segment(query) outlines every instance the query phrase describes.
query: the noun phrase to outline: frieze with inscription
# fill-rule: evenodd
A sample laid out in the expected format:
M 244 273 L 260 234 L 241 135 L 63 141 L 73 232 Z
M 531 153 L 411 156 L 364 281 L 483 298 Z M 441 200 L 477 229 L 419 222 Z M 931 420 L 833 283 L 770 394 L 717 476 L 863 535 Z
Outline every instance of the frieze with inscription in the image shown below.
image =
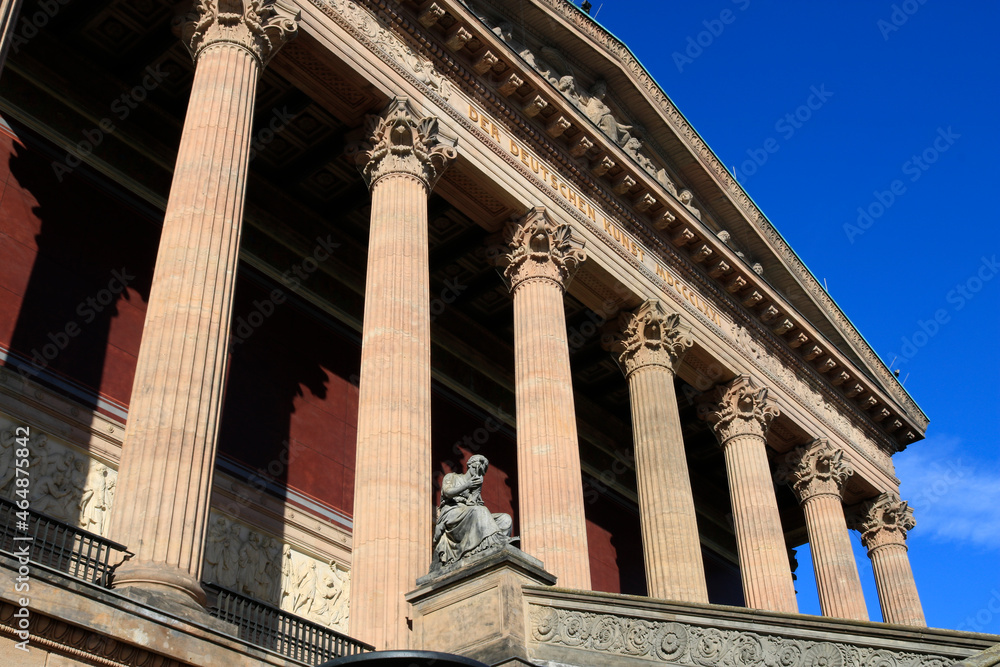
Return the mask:
M 889 455 L 874 443 L 856 426 L 846 417 L 833 407 L 825 397 L 768 349 L 759 343 L 747 329 L 737 323 L 731 326 L 731 336 L 737 347 L 747 355 L 759 368 L 765 372 L 769 379 L 782 387 L 791 394 L 800 398 L 819 417 L 829 426 L 836 431 L 857 450 L 890 474 L 893 468 Z
M 399 63 L 400 52 L 392 48 L 388 49 L 383 48 L 383 44 L 394 40 L 410 52 L 415 53 L 413 49 L 403 43 L 401 38 L 385 27 L 388 23 L 388 18 L 378 18 L 367 9 L 346 0 L 312 0 L 313 3 L 320 7 L 340 24 L 354 34 L 371 48 L 383 54 L 383 58 L 412 81 L 431 92 L 441 94 L 438 90 L 415 76 L 411 68 Z M 535 158 L 539 165 L 539 173 L 543 164 L 549 172 L 547 186 L 554 178 L 557 184 L 554 189 L 565 204 L 574 209 L 580 209 L 582 217 L 588 218 L 596 222 L 596 209 L 589 200 L 583 199 L 583 208 L 580 208 L 581 197 L 579 192 L 571 187 L 565 179 L 554 173 L 552 169 Z M 853 427 L 844 427 L 847 421 L 832 404 L 814 391 L 817 401 L 807 405 L 808 408 L 829 423 L 837 422 L 841 432 L 850 431 Z M 850 439 L 857 444 L 862 451 L 872 453 L 877 459 L 882 453 L 880 449 L 873 444 L 869 442 L 870 438 L 862 434 L 860 430 L 853 429 L 859 435 Z M 515 159 L 525 163 L 523 168 L 527 172 L 531 172 L 533 154 L 521 143 L 517 143 L 515 150 L 519 151 Z M 557 6 L 569 18 L 575 21 L 579 18 L 573 14 L 580 14 L 577 9 L 563 7 L 559 2 L 552 0 L 546 0 L 546 4 Z M 909 405 L 917 412 L 919 411 L 908 396 L 902 396 L 890 386 L 889 388 L 893 395 Z M 583 26 L 596 30 L 596 36 L 601 40 L 611 40 L 607 43 L 616 42 L 600 29 L 593 26 Z M 721 327 L 720 321 L 695 304 L 695 308 L 702 311 L 713 324 Z M 677 121 L 689 129 L 690 137 L 694 140 L 701 141 L 686 124 L 682 117 L 677 113 Z M 662 281 L 665 272 L 662 267 L 657 266 L 656 274 Z M 492 129 L 486 131 L 495 141 L 502 141 Z M 513 153 L 508 147 L 501 151 L 509 156 Z M 633 242 L 621 243 L 631 252 L 631 246 Z M 631 58 L 622 47 L 620 56 Z M 391 9 L 379 10 L 387 12 L 398 19 Z M 793 261 L 789 265 L 795 268 L 794 263 L 798 259 L 789 255 Z M 653 83 L 653 87 L 665 99 L 658 87 Z M 595 215 L 591 216 L 589 207 L 595 208 Z M 453 97 L 450 88 L 446 92 L 449 97 Z M 886 470 L 891 470 L 891 466 L 882 465 Z M 477 124 L 482 127 L 483 123 L 481 118 Z M 587 23 L 590 19 L 583 19 L 582 23 Z M 575 202 L 569 192 L 575 194 Z M 684 203 L 690 206 L 694 205 L 689 201 Z M 477 114 L 483 114 L 480 110 L 475 110 Z M 488 120 L 487 122 L 496 125 L 494 121 Z M 668 113 L 668 121 L 673 121 Z M 640 253 L 639 246 L 634 251 Z M 384 30 L 379 31 L 376 25 Z M 668 106 L 672 107 L 669 102 L 665 102 Z M 856 333 L 851 328 L 849 332 Z M 499 135 L 499 128 L 495 130 Z M 540 177 L 545 176 L 540 172 Z
M 571 3 L 565 0 L 539 0 L 541 4 L 585 34 L 629 71 L 639 87 L 647 92 L 674 132 L 691 147 L 692 151 L 721 184 L 729 199 L 736 204 L 750 223 L 754 225 L 825 313 L 849 341 L 852 347 L 881 378 L 880 384 L 920 423 L 926 426 L 927 420 L 915 402 L 885 367 L 883 363 L 805 266 L 718 158 L 632 54 L 629 49 Z M 490 0 L 498 12 L 506 11 L 507 6 L 497 0 Z

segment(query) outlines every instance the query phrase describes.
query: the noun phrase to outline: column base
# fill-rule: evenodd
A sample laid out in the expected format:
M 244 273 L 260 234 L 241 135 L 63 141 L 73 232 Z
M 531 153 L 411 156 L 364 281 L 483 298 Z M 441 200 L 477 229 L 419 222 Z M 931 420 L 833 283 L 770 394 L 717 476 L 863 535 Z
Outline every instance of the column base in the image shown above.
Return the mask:
M 116 570 L 112 584 L 113 590 L 129 598 L 146 605 L 194 622 L 200 623 L 228 633 L 235 634 L 233 625 L 222 621 L 210 615 L 207 609 L 207 596 L 203 588 L 193 577 L 174 568 L 162 564 L 142 563 L 132 563 L 127 561 Z

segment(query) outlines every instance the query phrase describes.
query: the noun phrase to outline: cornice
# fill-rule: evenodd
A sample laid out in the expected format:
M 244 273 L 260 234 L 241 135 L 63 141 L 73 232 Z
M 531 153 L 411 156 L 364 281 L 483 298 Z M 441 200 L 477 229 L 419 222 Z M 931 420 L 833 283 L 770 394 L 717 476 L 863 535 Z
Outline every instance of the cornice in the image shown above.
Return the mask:
M 506 130 L 513 137 L 529 145 L 561 171 L 564 181 L 569 175 L 579 190 L 607 208 L 617 225 L 629 224 L 629 231 L 689 283 L 700 288 L 703 295 L 724 306 L 734 321 L 754 331 L 756 339 L 766 345 L 770 354 L 792 368 L 803 370 L 809 379 L 799 379 L 839 408 L 840 413 L 852 416 L 851 422 L 887 456 L 899 447 L 877 426 L 871 417 L 829 385 L 817 369 L 793 354 L 792 350 L 750 314 L 740 301 L 703 270 L 698 271 L 694 260 L 651 229 L 651 225 L 623 205 L 597 177 L 585 171 L 563 146 L 554 142 L 534 124 L 510 98 L 502 95 L 463 59 L 441 46 L 425 27 L 401 10 L 400 4 L 383 0 L 310 0 L 317 7 L 436 104 L 453 122 L 475 137 L 500 160 L 539 190 L 547 189 L 539 177 L 495 143 L 481 129 L 448 103 L 452 88 L 435 80 L 447 76 L 451 83 L 507 124 Z M 666 282 L 619 244 L 608 241 L 607 248 L 662 293 L 669 294 L 680 307 L 772 380 L 775 375 L 745 350 L 733 345 L 732 337 L 668 286 Z M 380 43 L 388 38 L 388 33 L 412 52 L 408 58 L 427 60 L 425 68 L 434 68 L 429 77 L 424 72 L 419 78 L 392 54 L 400 47 L 387 48 Z M 823 416 L 806 396 L 798 396 L 788 384 L 784 385 L 796 402 L 834 432 L 840 432 L 849 443 L 855 438 Z M 606 235 L 602 227 L 557 196 L 553 202 L 599 239 Z M 475 17 L 469 14 L 470 27 L 482 31 L 473 37 L 500 51 L 502 44 L 493 43 L 495 36 Z M 712 234 L 705 242 L 712 242 L 719 256 L 738 262 L 731 250 Z M 686 209 L 677 212 L 685 224 L 705 229 Z M 891 475 L 885 464 L 861 450 L 860 454 Z M 539 86 L 547 85 L 532 71 L 524 71 L 526 80 L 534 77 Z M 445 0 L 434 4 L 449 5 L 449 10 L 461 14 L 465 7 L 453 7 Z M 562 113 L 575 116 L 579 111 L 567 106 Z M 761 289 L 773 292 L 762 284 Z
M 626 46 L 601 27 L 568 0 L 531 0 L 555 13 L 586 35 L 627 70 L 637 85 L 647 92 L 675 134 L 686 140 L 706 171 L 712 175 L 720 188 L 739 209 L 747 221 L 753 225 L 790 270 L 813 300 L 837 327 L 854 351 L 868 363 L 868 368 L 880 378 L 882 387 L 910 412 L 923 418 L 922 428 L 926 427 L 927 419 L 925 415 L 820 284 L 701 137 L 673 104 L 668 97 Z

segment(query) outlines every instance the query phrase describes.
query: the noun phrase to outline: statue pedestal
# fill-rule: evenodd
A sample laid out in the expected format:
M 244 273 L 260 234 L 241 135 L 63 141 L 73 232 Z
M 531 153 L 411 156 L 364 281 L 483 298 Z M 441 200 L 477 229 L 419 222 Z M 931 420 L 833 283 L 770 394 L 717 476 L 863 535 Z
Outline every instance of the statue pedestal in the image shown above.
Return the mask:
M 479 660 L 490 665 L 527 665 L 525 609 L 522 586 L 555 585 L 556 578 L 544 570 L 542 562 L 510 545 L 469 562 L 463 561 L 417 580 L 418 588 L 405 596 L 413 609 L 413 647 L 449 652 Z

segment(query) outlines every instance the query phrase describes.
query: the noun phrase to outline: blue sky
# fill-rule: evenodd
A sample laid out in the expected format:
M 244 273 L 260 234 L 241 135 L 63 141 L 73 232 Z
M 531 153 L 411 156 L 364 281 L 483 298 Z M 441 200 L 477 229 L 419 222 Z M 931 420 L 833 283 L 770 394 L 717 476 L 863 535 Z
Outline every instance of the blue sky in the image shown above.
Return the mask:
M 998 441 L 1000 437 L 1000 316 L 1000 233 L 988 201 L 997 190 L 1000 135 L 997 129 L 998 65 L 996 27 L 1000 22 L 1000 5 L 993 2 L 944 3 L 937 0 L 796 3 L 732 0 L 681 3 L 658 0 L 596 0 L 591 11 L 596 20 L 625 42 L 745 188 L 884 360 L 900 370 L 907 389 L 932 420 L 925 439 L 894 457 L 905 500 L 911 501 L 918 524 L 909 538 L 911 560 L 929 626 L 1000 633 L 1000 492 Z M 819 613 L 808 552 L 799 553 L 799 605 L 803 613 Z M 855 533 L 856 551 L 872 620 L 881 619 L 870 566 Z

